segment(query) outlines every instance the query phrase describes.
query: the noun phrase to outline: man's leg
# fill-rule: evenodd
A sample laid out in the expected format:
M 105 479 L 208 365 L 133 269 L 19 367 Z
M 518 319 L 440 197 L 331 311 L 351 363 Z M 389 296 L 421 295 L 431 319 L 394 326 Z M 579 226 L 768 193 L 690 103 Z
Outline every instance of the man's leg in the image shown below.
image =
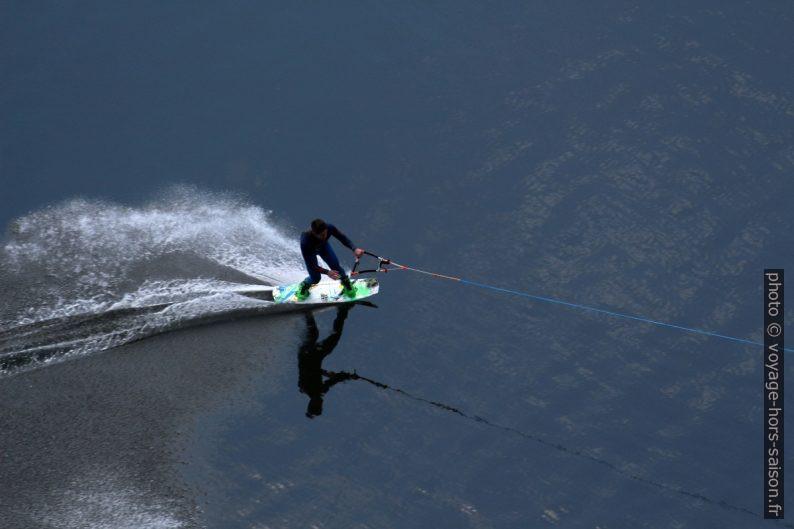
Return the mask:
M 315 256 L 313 264 L 309 260 L 305 260 L 306 267 L 309 274 L 309 276 L 304 279 L 300 285 L 296 296 L 300 299 L 305 299 L 309 294 L 309 287 L 319 282 L 321 278 L 320 272 L 316 270 L 317 263 Z
M 309 276 L 306 277 L 303 281 L 303 283 L 309 286 L 319 283 L 321 276 L 320 272 L 312 271 Z
M 340 281 L 346 292 L 352 292 L 352 286 L 346 272 L 340 264 L 337 257 L 330 244 L 331 243 L 326 242 L 319 252 L 320 257 L 327 263 L 330 268 L 338 272 L 340 276 Z
M 309 276 L 304 279 L 303 283 L 309 286 L 315 284 L 319 282 L 321 278 L 321 273 L 317 269 L 317 263 L 316 256 L 313 256 L 311 259 L 307 258 L 304 259 L 306 268 Z
M 327 241 L 320 250 L 319 254 L 322 259 L 328 264 L 329 268 L 338 272 L 341 279 L 347 278 L 347 274 L 340 264 L 337 257 L 330 244 Z

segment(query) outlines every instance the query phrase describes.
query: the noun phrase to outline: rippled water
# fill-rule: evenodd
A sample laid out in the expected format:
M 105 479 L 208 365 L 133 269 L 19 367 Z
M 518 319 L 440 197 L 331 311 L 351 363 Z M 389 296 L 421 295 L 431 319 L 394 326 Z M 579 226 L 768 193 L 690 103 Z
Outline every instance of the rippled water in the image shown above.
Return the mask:
M 643 5 L 617 1 L 591 6 L 507 2 L 499 5 L 465 2 L 277 7 L 264 3 L 121 6 L 60 5 L 44 11 L 19 4 L 0 17 L 2 140 L 0 214 L 6 231 L 0 252 L 0 419 L 0 527 L 572 527 L 769 527 L 761 517 L 761 351 L 756 347 L 404 272 L 382 275 L 375 308 L 356 305 L 342 320 L 336 310 L 275 315 L 266 302 L 238 295 L 240 287 L 283 282 L 303 276 L 296 236 L 315 215 L 336 223 L 358 245 L 408 265 L 502 288 L 757 341 L 761 340 L 761 270 L 794 263 L 790 196 L 794 196 L 794 105 L 790 5 L 781 3 L 708 2 Z M 345 265 L 352 265 L 350 253 L 336 246 Z

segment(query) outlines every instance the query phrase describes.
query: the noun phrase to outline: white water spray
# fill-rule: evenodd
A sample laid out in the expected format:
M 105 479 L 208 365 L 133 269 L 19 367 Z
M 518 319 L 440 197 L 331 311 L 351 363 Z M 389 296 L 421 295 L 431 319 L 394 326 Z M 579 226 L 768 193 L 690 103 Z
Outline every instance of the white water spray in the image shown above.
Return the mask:
M 296 236 L 289 236 L 277 227 L 269 212 L 235 197 L 178 186 L 143 207 L 130 207 L 99 201 L 76 199 L 32 213 L 13 222 L 9 230 L 9 239 L 0 251 L 0 288 L 5 302 L 0 306 L 0 356 L 36 352 L 44 346 L 72 355 L 110 347 L 227 311 L 268 305 L 233 293 L 240 285 L 285 283 L 299 280 L 305 275 Z M 57 323 L 76 320 L 84 332 L 78 332 L 75 328 Z M 103 324 L 93 333 L 90 325 L 101 318 Z M 114 319 L 111 315 L 124 313 L 125 317 Z

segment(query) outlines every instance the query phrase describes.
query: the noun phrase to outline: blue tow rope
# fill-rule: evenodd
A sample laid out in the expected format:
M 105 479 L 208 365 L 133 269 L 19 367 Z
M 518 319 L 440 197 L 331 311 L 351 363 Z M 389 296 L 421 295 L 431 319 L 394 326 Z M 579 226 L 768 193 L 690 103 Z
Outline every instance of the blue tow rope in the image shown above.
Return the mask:
M 564 301 L 552 298 L 545 297 L 514 290 L 497 287 L 460 278 L 458 282 L 477 287 L 515 295 L 533 300 L 562 305 L 579 309 L 646 323 L 650 324 L 723 339 L 746 344 L 764 347 L 763 343 L 750 340 L 717 333 L 659 321 L 632 315 Z M 793 348 L 782 348 L 786 352 L 794 352 Z
M 351 275 L 375 272 L 388 272 L 392 270 L 406 270 L 416 272 L 438 278 L 450 280 L 481 288 L 514 295 L 538 301 L 566 306 L 578 309 L 645 323 L 649 324 L 732 341 L 749 345 L 765 347 L 763 343 L 709 331 L 702 330 L 623 313 L 565 301 L 553 298 L 536 295 L 525 292 L 498 287 L 461 278 L 427 271 L 403 265 L 369 252 L 365 250 L 365 253 L 379 260 L 379 265 L 377 269 L 357 271 L 358 259 Z M 794 349 L 783 347 L 783 352 L 794 352 Z

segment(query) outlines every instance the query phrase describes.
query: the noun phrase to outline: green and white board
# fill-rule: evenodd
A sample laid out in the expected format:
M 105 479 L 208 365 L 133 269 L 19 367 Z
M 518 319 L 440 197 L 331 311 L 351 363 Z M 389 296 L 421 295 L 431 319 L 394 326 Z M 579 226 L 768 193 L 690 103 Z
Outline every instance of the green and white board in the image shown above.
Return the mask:
M 370 297 L 378 293 L 379 289 L 378 281 L 373 278 L 363 278 L 350 280 L 354 290 L 354 296 L 347 296 L 343 293 L 341 284 L 337 281 L 319 283 L 310 287 L 308 298 L 299 301 L 296 296 L 300 283 L 273 287 L 272 294 L 274 303 L 282 304 L 286 303 L 301 304 L 316 304 L 339 303 L 356 301 Z

